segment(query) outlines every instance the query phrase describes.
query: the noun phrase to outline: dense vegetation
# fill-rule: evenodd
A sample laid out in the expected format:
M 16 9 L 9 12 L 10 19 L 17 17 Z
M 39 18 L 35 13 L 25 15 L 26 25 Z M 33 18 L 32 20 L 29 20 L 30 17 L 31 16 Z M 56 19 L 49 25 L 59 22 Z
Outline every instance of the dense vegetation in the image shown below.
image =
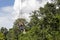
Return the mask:
M 13 26 L 14 27 L 8 30 L 7 29 L 7 28 L 2 27 L 0 30 L 0 40 L 60 40 L 60 0 L 57 0 L 57 4 L 56 2 L 54 3 L 48 3 L 42 8 L 43 7 L 38 8 L 40 9 L 33 12 L 32 13 L 31 17 L 30 15 L 31 19 L 30 22 L 28 22 L 24 19 L 20 18 L 15 21 Z M 23 28 L 20 27 L 21 25 L 22 27 Z M 23 24 L 23 25 L 22 26 L 22 24 Z

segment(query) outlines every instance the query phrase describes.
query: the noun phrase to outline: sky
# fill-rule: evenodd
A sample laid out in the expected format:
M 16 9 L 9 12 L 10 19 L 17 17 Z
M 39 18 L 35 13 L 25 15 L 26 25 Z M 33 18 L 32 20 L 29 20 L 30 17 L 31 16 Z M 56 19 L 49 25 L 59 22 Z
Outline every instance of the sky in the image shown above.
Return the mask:
M 13 24 L 16 19 L 20 17 L 21 18 L 25 18 L 27 21 L 30 20 L 29 16 L 30 16 L 29 12 L 30 13 L 35 10 L 36 10 L 40 7 L 43 7 L 47 2 L 48 1 L 50 2 L 50 0 L 5 0 L 0 0 L 0 29 L 2 27 L 6 27 L 8 29 L 13 27 Z M 22 15 L 21 13 L 22 11 Z
M 0 0 L 0 28 L 3 27 L 9 28 L 8 29 L 12 27 L 13 23 L 12 16 L 13 8 L 15 0 Z

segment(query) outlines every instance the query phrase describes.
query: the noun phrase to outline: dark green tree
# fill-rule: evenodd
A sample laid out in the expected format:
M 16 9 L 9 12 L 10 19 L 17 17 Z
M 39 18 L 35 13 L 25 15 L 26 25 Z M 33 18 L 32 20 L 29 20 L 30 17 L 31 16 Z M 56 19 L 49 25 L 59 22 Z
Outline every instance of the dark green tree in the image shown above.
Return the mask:
M 4 34 L 5 38 L 5 40 L 7 40 L 6 36 L 8 32 L 8 29 L 3 27 L 2 27 L 0 31 Z
M 7 40 L 17 40 L 13 29 L 10 29 L 6 37 L 7 37 Z

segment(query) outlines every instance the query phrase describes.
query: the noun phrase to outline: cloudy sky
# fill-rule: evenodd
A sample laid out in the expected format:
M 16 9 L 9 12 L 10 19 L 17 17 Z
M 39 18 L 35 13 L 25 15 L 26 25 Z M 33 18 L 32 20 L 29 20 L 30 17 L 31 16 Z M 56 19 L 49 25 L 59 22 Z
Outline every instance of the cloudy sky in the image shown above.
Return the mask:
M 3 27 L 5 27 L 9 29 L 10 28 L 12 28 L 13 23 L 15 20 L 16 19 L 19 17 L 20 17 L 24 18 L 29 19 L 29 15 L 30 17 L 29 13 L 33 11 L 38 9 L 39 7 L 43 7 L 44 3 L 45 5 L 47 1 L 50 1 L 48 0 L 0 0 L 0 28 Z M 22 11 L 22 15 L 21 13 Z

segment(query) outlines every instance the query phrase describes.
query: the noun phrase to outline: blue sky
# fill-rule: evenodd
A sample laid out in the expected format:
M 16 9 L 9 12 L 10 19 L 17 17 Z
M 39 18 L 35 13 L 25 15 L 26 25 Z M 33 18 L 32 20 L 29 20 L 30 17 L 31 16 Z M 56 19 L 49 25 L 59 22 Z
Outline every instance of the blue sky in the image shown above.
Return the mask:
M 0 0 L 0 7 L 11 6 L 13 6 L 14 2 L 14 0 Z
M 10 28 L 11 28 L 13 23 L 12 16 L 13 9 L 12 9 L 14 4 L 14 0 L 0 0 L 0 28 L 3 27 L 5 27 L 9 29 Z

